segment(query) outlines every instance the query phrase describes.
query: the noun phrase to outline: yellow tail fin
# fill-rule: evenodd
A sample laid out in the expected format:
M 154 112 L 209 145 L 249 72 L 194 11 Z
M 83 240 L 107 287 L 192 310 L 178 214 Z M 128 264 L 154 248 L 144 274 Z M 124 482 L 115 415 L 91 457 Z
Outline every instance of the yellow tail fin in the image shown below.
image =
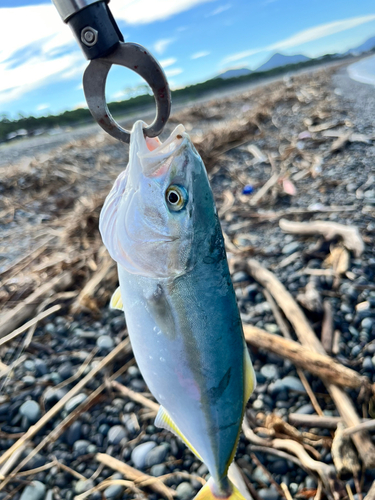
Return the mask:
M 211 477 L 210 479 L 201 489 L 197 494 L 193 500 L 245 500 L 244 496 L 240 492 L 231 482 L 230 484 L 233 492 L 226 497 L 216 496 L 213 492 L 215 486 Z

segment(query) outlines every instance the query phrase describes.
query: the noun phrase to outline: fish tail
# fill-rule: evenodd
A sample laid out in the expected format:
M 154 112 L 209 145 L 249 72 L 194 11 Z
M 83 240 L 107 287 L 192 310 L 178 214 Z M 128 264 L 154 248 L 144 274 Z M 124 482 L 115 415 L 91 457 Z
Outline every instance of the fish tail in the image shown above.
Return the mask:
M 228 480 L 228 493 L 224 494 L 216 492 L 217 488 L 212 478 L 210 478 L 208 482 L 201 488 L 193 500 L 245 500 L 245 498 L 236 487 L 235 485 Z

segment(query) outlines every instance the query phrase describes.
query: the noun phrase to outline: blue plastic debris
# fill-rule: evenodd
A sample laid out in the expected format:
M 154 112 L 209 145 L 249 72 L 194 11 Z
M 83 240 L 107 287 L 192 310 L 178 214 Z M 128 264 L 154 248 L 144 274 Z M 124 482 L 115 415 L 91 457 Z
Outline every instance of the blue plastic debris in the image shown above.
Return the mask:
M 254 191 L 254 187 L 251 185 L 246 185 L 243 189 L 242 194 L 247 195 L 249 195 L 253 193 Z

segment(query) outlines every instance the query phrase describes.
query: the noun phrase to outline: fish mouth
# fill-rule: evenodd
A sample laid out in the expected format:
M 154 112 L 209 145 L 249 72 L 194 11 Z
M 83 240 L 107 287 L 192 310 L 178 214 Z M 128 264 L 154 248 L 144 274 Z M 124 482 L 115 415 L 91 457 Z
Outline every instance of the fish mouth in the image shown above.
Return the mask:
M 137 121 L 134 125 L 132 133 L 137 135 L 138 150 L 137 155 L 141 164 L 143 174 L 148 177 L 153 177 L 161 175 L 167 171 L 174 157 L 182 147 L 189 143 L 190 139 L 188 135 L 185 131 L 185 127 L 181 124 L 177 126 L 167 139 L 162 143 L 159 138 L 151 139 L 144 137 L 143 130 L 145 123 L 141 121 Z

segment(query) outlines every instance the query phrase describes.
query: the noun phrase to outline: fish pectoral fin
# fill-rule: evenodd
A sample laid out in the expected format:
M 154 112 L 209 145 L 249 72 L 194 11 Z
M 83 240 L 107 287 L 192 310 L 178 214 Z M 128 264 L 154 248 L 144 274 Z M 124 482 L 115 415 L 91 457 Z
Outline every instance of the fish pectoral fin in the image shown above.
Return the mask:
M 163 406 L 160 406 L 159 410 L 155 419 L 154 423 L 156 427 L 160 427 L 173 433 L 183 441 L 192 452 L 196 455 L 199 460 L 203 461 L 199 454 L 179 429 Z
M 244 398 L 245 406 L 248 401 L 256 386 L 256 381 L 254 369 L 252 364 L 248 350 L 245 344 L 244 354 L 245 380 L 245 391 Z
M 110 301 L 110 309 L 116 309 L 124 311 L 123 310 L 123 304 L 120 287 L 119 286 L 113 294 Z

